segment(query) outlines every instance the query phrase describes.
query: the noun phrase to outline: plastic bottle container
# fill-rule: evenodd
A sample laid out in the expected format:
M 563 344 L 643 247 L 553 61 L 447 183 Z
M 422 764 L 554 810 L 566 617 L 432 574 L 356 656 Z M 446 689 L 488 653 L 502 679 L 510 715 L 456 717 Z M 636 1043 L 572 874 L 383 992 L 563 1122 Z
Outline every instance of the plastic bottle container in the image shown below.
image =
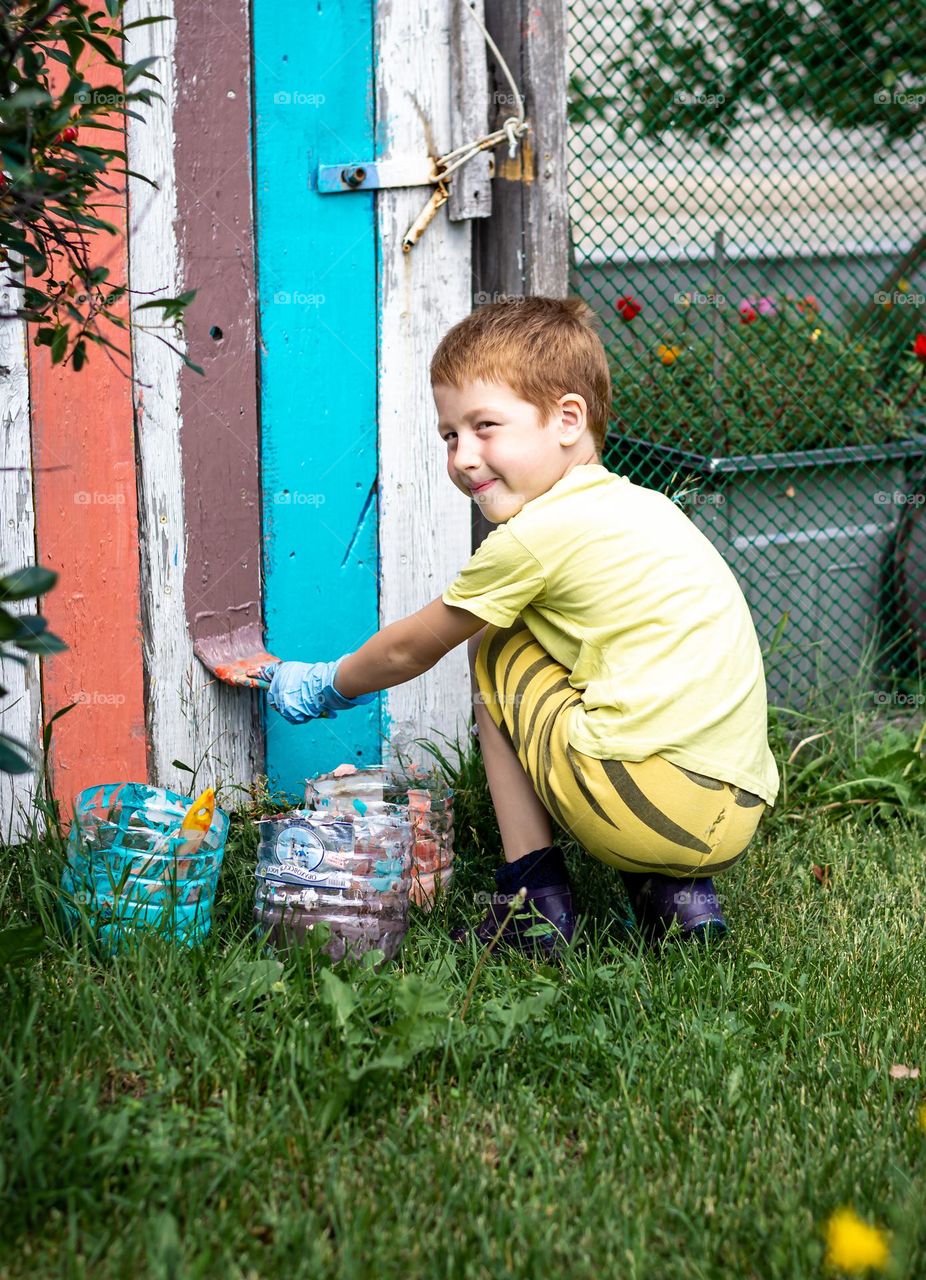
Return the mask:
M 430 789 L 409 788 L 407 792 L 409 813 L 414 834 L 411 900 L 424 910 L 429 911 L 433 908 L 437 894 L 449 885 L 453 872 L 454 851 L 453 840 L 453 792 L 447 787 L 437 786 Z
M 454 854 L 453 835 L 453 791 L 437 774 L 423 774 L 380 764 L 347 772 L 345 765 L 333 772 L 319 775 L 307 781 L 305 800 L 308 809 L 337 814 L 374 813 L 390 802 L 405 811 L 412 826 L 413 836 L 410 899 L 425 911 L 431 911 L 440 886 L 447 887 L 452 877 Z
M 67 928 L 74 928 L 83 914 L 106 950 L 114 953 L 125 939 L 141 928 L 152 928 L 190 946 L 202 940 L 211 928 L 213 904 L 229 826 L 229 816 L 217 806 L 210 826 L 196 852 L 184 857 L 180 852 L 188 837 L 178 830 L 194 798 L 144 784 L 126 782 L 87 788 L 76 797 L 59 900 L 62 917 Z
M 261 926 L 269 926 L 269 940 L 280 947 L 300 943 L 317 923 L 326 922 L 332 934 L 324 949 L 336 963 L 349 953 L 356 956 L 378 947 L 389 961 L 395 956 L 407 930 L 411 864 L 412 826 L 401 807 L 384 803 L 364 815 L 355 811 L 352 816 L 300 810 L 258 820 L 260 839 L 256 877 L 255 918 Z

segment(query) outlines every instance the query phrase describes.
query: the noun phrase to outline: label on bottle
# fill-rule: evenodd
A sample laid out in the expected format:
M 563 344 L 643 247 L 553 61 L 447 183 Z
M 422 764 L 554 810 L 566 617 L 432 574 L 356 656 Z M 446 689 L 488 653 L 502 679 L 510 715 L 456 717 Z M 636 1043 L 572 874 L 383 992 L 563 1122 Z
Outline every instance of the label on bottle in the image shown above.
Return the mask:
M 294 861 L 285 861 L 271 865 L 266 872 L 267 881 L 285 884 L 306 885 L 317 887 L 346 888 L 350 886 L 352 878 L 350 872 L 339 872 L 323 866 L 312 869 L 307 868 L 303 863 Z
M 266 878 L 276 883 L 342 889 L 350 886 L 352 878 L 351 873 L 331 866 L 330 854 L 335 851 L 327 851 L 321 838 L 310 826 L 293 824 L 285 827 L 276 837 L 273 850 L 273 863 L 266 868 Z

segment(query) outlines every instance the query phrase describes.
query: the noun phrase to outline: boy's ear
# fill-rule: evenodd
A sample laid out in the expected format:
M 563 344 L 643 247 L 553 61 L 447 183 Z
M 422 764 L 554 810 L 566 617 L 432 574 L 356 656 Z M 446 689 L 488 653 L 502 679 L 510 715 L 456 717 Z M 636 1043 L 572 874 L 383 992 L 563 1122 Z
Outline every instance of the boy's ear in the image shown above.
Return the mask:
M 560 424 L 560 436 L 563 443 L 568 445 L 574 443 L 579 439 L 586 427 L 588 415 L 587 404 L 583 397 L 577 393 L 570 393 L 565 396 L 561 397 L 559 402 L 561 419 Z

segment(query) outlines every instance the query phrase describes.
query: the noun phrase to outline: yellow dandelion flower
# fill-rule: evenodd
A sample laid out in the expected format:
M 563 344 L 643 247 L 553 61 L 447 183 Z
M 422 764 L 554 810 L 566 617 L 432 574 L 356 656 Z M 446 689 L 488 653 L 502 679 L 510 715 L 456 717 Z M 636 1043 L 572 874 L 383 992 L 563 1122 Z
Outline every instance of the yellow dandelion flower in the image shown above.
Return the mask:
M 673 364 L 682 352 L 683 348 L 679 346 L 670 346 L 663 344 L 658 344 L 656 350 L 657 355 L 663 364 L 667 366 Z
M 823 331 L 822 328 L 815 328 L 810 335 L 810 340 L 814 342 L 818 341 L 819 338 Z
M 843 1207 L 835 1212 L 829 1219 L 826 1230 L 827 1246 L 826 1264 L 852 1274 L 860 1274 L 869 1268 L 884 1270 L 889 1256 L 887 1237 L 885 1233 L 861 1220 L 851 1207 Z
M 919 1126 L 924 1133 L 926 1133 L 926 1101 L 920 1105 L 918 1112 L 918 1120 Z
M 907 293 L 911 292 L 911 285 L 909 281 L 905 279 L 900 279 L 897 284 L 898 290 L 903 293 Z

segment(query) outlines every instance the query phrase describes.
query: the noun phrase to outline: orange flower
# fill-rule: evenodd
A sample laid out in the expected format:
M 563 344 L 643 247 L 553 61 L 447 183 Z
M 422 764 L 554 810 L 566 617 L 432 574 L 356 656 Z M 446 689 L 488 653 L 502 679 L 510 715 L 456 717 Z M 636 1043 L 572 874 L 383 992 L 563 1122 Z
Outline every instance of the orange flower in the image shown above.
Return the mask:
M 683 348 L 680 346 L 671 346 L 663 344 L 657 344 L 656 353 L 663 364 L 668 366 L 674 363 L 682 352 Z

